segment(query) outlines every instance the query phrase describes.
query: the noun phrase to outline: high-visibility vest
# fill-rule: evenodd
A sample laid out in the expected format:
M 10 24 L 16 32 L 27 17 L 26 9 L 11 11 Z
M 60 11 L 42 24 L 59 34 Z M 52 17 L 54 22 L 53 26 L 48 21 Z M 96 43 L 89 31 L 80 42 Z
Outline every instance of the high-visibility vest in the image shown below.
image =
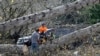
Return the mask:
M 45 32 L 47 31 L 47 27 L 45 26 L 41 26 L 40 28 L 39 26 L 39 31 L 40 33 Z

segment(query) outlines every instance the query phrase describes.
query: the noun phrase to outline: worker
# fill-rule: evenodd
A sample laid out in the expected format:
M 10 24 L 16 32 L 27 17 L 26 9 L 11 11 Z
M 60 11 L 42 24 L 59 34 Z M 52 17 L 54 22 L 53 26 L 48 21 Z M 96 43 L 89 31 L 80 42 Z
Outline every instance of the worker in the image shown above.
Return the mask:
M 41 42 L 44 43 L 46 42 L 47 38 L 46 39 L 46 34 L 45 33 L 48 29 L 45 24 L 44 22 L 39 28 L 40 38 Z
M 46 32 L 48 28 L 46 26 L 44 22 L 39 28 L 39 33 L 45 33 Z
M 38 49 L 39 46 L 38 41 L 40 37 L 39 30 L 40 29 L 36 29 L 34 33 L 32 34 L 31 39 L 31 46 L 33 50 L 33 51 L 37 51 L 39 48 Z

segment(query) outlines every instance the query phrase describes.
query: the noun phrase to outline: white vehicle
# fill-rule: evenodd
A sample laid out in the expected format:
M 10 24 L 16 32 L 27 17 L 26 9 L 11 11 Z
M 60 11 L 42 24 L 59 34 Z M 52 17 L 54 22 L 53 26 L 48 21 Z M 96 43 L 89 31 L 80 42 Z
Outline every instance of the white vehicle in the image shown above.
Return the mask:
M 22 45 L 30 39 L 31 39 L 31 35 L 23 37 L 22 37 L 18 39 L 17 44 L 18 45 Z M 54 29 L 48 29 L 46 33 L 46 35 L 50 35 L 48 34 Z
M 18 45 L 22 45 L 26 42 L 32 37 L 30 36 L 24 36 L 26 37 L 22 37 L 18 39 L 17 44 Z

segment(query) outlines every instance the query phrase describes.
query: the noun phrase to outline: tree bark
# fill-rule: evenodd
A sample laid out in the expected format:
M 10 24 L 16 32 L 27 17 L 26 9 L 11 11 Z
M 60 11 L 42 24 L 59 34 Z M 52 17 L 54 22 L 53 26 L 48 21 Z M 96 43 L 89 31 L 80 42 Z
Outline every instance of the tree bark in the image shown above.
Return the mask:
M 16 19 L 11 20 L 1 23 L 0 24 L 0 31 L 6 31 L 11 29 L 15 27 L 21 26 L 26 24 L 29 23 L 40 21 L 40 20 L 49 18 L 54 17 L 58 15 L 65 14 L 65 13 L 68 14 L 73 11 L 75 11 L 83 8 L 84 7 L 91 5 L 92 5 L 96 4 L 100 2 L 99 0 L 79 0 L 75 1 L 75 2 L 64 5 L 63 5 L 53 8 L 48 9 L 43 11 L 37 12 L 33 14 L 28 15 L 20 17 Z
M 22 54 L 23 52 L 22 48 L 24 47 L 20 45 L 18 46 L 19 45 L 7 44 L 0 44 L 0 52 L 1 54 L 6 53 L 18 54 Z

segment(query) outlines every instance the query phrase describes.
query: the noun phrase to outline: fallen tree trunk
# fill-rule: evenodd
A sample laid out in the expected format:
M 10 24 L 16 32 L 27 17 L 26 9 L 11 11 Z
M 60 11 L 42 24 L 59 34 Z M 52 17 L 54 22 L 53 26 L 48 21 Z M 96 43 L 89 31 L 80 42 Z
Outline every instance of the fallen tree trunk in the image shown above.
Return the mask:
M 18 54 L 22 54 L 23 52 L 22 48 L 24 47 L 20 45 L 7 44 L 0 44 L 0 54 L 5 53 Z
M 40 50 L 41 56 L 45 56 L 43 55 L 46 54 L 49 52 L 54 53 L 52 52 L 56 52 L 57 47 L 59 50 L 59 47 L 63 47 L 68 45 L 69 44 L 74 42 L 78 39 L 84 41 L 86 41 L 89 37 L 90 39 L 92 35 L 92 37 L 98 35 L 96 34 L 100 34 L 100 23 L 96 23 L 98 24 L 95 24 L 91 26 L 87 27 L 83 29 L 78 30 L 66 35 L 52 41 L 54 42 L 51 44 L 49 44 L 41 46 Z
M 83 8 L 84 7 L 91 5 L 96 4 L 100 2 L 100 0 L 79 0 L 75 1 L 75 2 L 64 5 L 59 6 L 54 8 L 52 8 L 39 12 L 32 14 L 21 17 L 17 18 L 18 19 L 14 19 L 1 23 L 0 24 L 0 31 L 6 31 L 11 29 L 15 27 L 17 27 L 28 24 L 28 23 L 37 22 L 37 21 L 49 18 L 54 17 L 58 15 L 65 14 L 65 13 L 68 14 L 73 11 L 75 11 Z

